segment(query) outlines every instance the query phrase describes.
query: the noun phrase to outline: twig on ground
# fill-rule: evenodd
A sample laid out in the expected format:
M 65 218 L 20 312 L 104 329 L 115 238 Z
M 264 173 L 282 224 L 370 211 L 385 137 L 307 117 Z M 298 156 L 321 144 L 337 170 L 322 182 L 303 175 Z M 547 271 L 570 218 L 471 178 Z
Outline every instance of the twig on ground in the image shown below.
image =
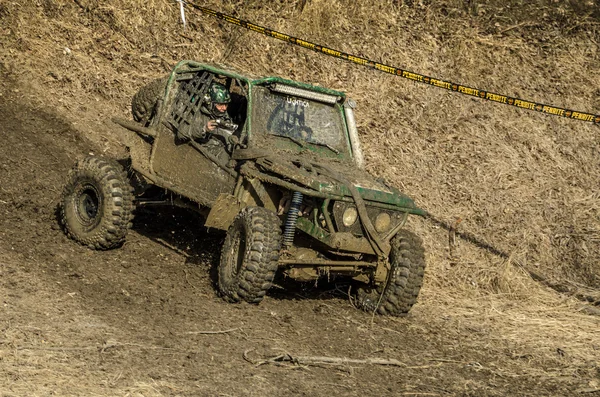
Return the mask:
M 408 366 L 404 368 L 408 369 L 426 369 L 435 368 L 439 367 L 443 365 L 443 363 L 438 363 L 434 365 L 428 365 L 412 366 Z
M 585 389 L 580 389 L 575 392 L 580 393 L 582 394 L 585 393 L 593 393 L 600 392 L 600 388 L 589 388 Z
M 351 386 L 345 385 L 333 383 L 322 383 L 321 385 L 327 386 L 342 387 L 349 390 L 351 390 L 354 388 Z
M 403 335 L 403 333 L 393 329 L 385 327 L 382 327 L 380 326 L 381 329 L 385 331 L 392 332 L 394 333 Z
M 538 25 L 535 23 L 525 21 L 508 27 L 498 32 L 500 35 L 505 33 L 511 30 L 522 27 L 532 27 Z
M 194 38 L 182 33 L 178 33 L 178 35 L 192 42 L 194 41 Z
M 251 360 L 247 354 L 255 349 L 248 349 L 243 354 L 243 358 L 247 361 L 257 366 L 265 364 L 274 364 L 278 365 L 287 362 L 298 365 L 315 365 L 328 364 L 339 365 L 356 364 L 379 365 L 385 365 L 403 367 L 407 367 L 407 365 L 395 359 L 372 358 L 360 359 L 354 359 L 343 357 L 310 356 L 299 356 L 295 357 L 288 353 L 286 353 L 260 361 Z
M 197 289 L 197 287 L 193 284 L 190 282 L 188 277 L 189 277 L 187 269 L 183 268 L 185 276 L 185 279 L 188 284 L 194 289 Z
M 74 0 L 74 1 L 80 8 L 86 12 L 89 12 L 89 7 L 83 4 L 82 3 L 80 0 Z
M 353 298 L 351 294 L 351 292 L 352 284 L 349 284 L 347 294 L 348 299 L 351 306 L 356 309 L 360 309 Z
M 98 348 L 97 346 L 77 347 L 67 347 L 69 346 L 61 347 L 56 347 L 50 346 L 46 347 L 42 346 L 16 346 L 14 349 L 19 351 L 24 350 L 33 350 L 56 351 L 70 351 L 93 350 L 97 350 Z
M 238 330 L 240 330 L 240 328 L 233 328 L 231 329 L 215 331 L 194 331 L 186 332 L 185 334 L 191 335 L 200 334 L 223 334 L 232 332 Z
M 429 361 L 439 362 L 452 363 L 465 364 L 469 364 L 466 362 L 461 361 L 446 359 L 437 359 L 433 358 L 435 359 L 430 359 Z
M 160 244 L 170 249 L 185 257 L 185 258 L 189 258 L 190 256 L 189 254 L 182 250 L 169 243 L 163 239 L 159 238 L 157 238 L 156 241 Z
M 25 159 L 30 162 L 42 170 L 43 170 L 43 167 L 39 164 L 36 162 L 28 158 Z

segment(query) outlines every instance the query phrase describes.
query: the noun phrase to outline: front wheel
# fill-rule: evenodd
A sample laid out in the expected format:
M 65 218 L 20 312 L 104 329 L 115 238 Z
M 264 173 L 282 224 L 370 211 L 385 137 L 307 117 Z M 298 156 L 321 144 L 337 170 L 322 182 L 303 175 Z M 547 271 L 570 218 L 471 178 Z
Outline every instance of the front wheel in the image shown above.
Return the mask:
M 225 300 L 232 302 L 246 301 L 252 303 L 259 303 L 263 298 L 270 287 L 278 267 L 279 252 L 281 245 L 281 234 L 280 221 L 276 214 L 262 207 L 247 207 L 238 214 L 233 223 L 229 228 L 223 247 L 218 272 L 218 286 Z
M 76 164 L 69 174 L 63 193 L 60 211 L 62 223 L 66 234 L 76 241 L 91 248 L 104 250 L 116 247 L 123 243 L 133 217 L 133 189 L 122 166 L 116 161 L 92 156 L 88 156 Z
M 406 315 L 411 308 L 416 302 L 418 294 L 422 285 L 425 265 L 424 252 L 421 239 L 414 234 L 406 230 L 400 230 L 392 240 L 389 258 L 390 268 L 386 283 L 374 288 L 358 290 L 358 305 L 367 312 L 376 312 L 383 315 L 402 316 Z

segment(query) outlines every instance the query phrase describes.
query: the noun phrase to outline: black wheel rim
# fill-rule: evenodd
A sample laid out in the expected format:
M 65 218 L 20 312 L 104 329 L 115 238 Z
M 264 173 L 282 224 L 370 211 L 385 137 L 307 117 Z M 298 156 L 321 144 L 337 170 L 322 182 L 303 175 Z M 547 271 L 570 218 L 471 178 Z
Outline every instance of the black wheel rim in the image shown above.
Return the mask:
M 100 218 L 101 207 L 102 203 L 102 198 L 97 189 L 93 185 L 85 184 L 76 197 L 75 208 L 78 219 L 82 224 L 89 227 L 95 225 Z

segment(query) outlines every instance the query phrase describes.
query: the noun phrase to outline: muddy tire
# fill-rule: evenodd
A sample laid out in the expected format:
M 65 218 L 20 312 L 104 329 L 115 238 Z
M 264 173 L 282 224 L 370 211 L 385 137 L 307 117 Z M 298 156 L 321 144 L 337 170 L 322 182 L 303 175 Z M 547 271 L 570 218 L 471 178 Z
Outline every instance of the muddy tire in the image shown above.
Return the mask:
M 406 230 L 402 230 L 392 239 L 389 259 L 390 265 L 390 274 L 386 283 L 372 289 L 358 289 L 358 305 L 367 312 L 376 312 L 382 315 L 405 316 L 416 302 L 419 291 L 422 285 L 425 265 L 424 254 L 421 238 Z
M 225 300 L 232 302 L 246 301 L 252 303 L 259 303 L 263 298 L 270 287 L 278 267 L 279 252 L 281 245 L 281 236 L 280 221 L 276 214 L 262 207 L 247 207 L 238 214 L 233 223 L 229 228 L 223 247 L 218 272 L 218 286 Z
M 131 108 L 132 108 L 132 116 L 136 122 L 140 122 L 144 120 L 148 120 L 151 116 L 157 101 L 163 97 L 168 79 L 168 77 L 164 77 L 152 81 L 143 87 L 133 96 Z
M 123 243 L 133 218 L 133 189 L 122 166 L 116 161 L 97 157 L 89 156 L 78 162 L 69 173 L 68 180 L 63 191 L 60 212 L 60 216 L 63 227 L 67 236 L 80 243 L 93 249 L 104 250 L 116 247 Z

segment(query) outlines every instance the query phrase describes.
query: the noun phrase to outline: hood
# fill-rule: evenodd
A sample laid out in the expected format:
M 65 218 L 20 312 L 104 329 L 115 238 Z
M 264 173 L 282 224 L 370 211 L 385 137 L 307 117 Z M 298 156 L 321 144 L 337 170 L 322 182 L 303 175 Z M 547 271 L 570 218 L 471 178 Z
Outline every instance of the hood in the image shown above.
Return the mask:
M 417 208 L 413 200 L 395 188 L 388 185 L 381 181 L 377 180 L 371 175 L 355 166 L 354 163 L 343 162 L 339 163 L 310 160 L 305 158 L 285 158 L 270 155 L 258 158 L 255 160 L 258 167 L 262 170 L 286 180 L 291 180 L 306 187 L 326 195 L 352 197 L 348 184 L 354 185 L 363 199 L 368 202 L 374 202 L 395 207 L 399 210 L 404 209 L 409 209 L 414 213 L 424 215 L 425 211 Z

